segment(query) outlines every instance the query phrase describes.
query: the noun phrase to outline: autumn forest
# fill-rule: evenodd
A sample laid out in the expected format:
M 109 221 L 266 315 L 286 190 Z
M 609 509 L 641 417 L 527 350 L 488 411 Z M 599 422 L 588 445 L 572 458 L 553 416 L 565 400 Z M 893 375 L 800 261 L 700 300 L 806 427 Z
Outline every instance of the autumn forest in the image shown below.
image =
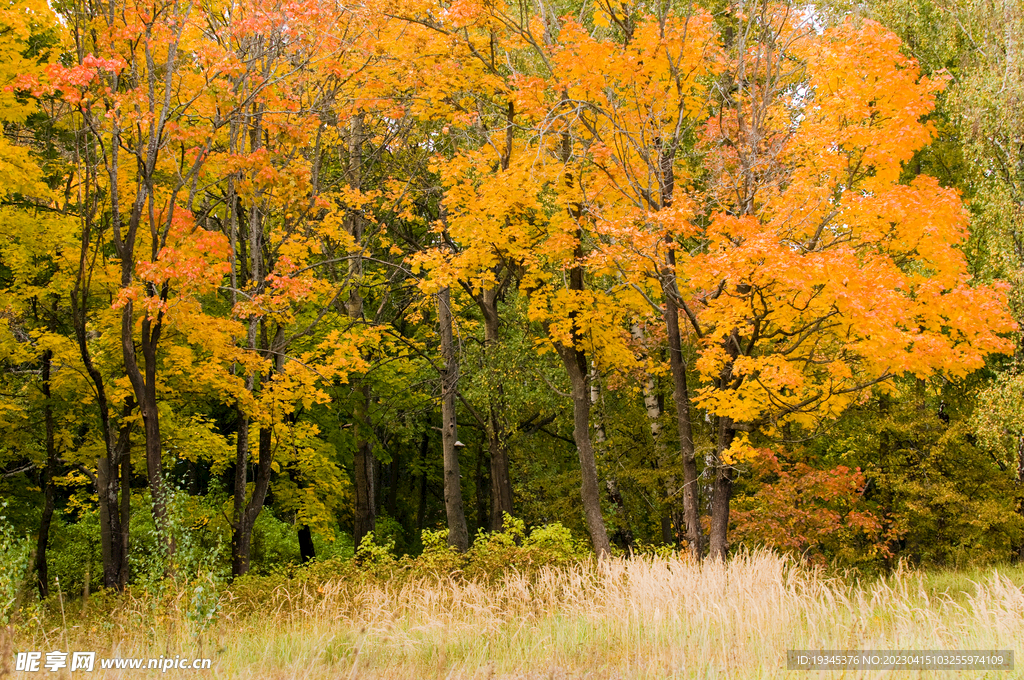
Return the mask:
M 952 569 L 1007 564 L 1024 557 L 1024 378 L 1019 324 L 1024 318 L 1024 8 L 1012 1 L 875 0 L 855 5 L 772 2 L 414 0 L 9 0 L 0 12 L 0 559 L 14 566 L 0 578 L 0 623 L 25 602 L 102 590 L 111 596 L 168 578 L 224 586 L 245 576 L 288 579 L 321 564 L 359 571 L 427 559 L 450 570 L 661 555 L 698 564 L 777 554 L 805 565 L 883 575 L 897 568 Z

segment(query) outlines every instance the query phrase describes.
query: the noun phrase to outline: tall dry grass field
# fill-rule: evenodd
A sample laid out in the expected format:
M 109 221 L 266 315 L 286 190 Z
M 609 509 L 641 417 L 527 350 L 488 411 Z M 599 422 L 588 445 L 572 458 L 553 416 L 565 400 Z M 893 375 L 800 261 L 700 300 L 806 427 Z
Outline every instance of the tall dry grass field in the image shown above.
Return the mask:
M 16 649 L 96 650 L 100 656 L 144 657 L 207 656 L 214 660 L 210 671 L 168 670 L 167 677 L 250 678 L 735 678 L 1024 677 L 1024 672 L 787 672 L 786 649 L 1024 649 L 1024 594 L 1015 579 L 993 571 L 982 577 L 933 577 L 904 571 L 884 580 L 863 584 L 805 569 L 770 552 L 737 556 L 726 565 L 657 558 L 618 559 L 525 575 L 513 572 L 482 582 L 454 576 L 344 579 L 285 584 L 268 591 L 234 589 L 223 593 L 218 618 L 203 632 L 187 619 L 189 592 L 171 594 L 161 603 L 132 594 L 105 607 L 101 602 L 82 615 L 77 604 L 67 603 L 65 612 L 30 615 L 22 620 L 15 637 Z M 140 671 L 96 671 L 88 677 L 139 677 Z

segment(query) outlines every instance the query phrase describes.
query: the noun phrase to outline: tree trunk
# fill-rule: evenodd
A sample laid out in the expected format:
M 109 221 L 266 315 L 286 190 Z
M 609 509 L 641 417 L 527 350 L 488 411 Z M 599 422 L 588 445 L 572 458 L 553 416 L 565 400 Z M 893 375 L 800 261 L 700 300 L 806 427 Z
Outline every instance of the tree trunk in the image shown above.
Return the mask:
M 722 454 L 731 445 L 735 435 L 732 420 L 724 416 L 719 416 L 718 423 L 717 459 L 715 473 L 715 483 L 712 496 L 709 556 L 712 560 L 725 561 L 728 548 L 727 534 L 729 519 L 730 500 L 733 481 L 732 467 L 723 463 Z
M 45 445 L 47 456 L 46 466 L 41 475 L 41 484 L 44 490 L 44 503 L 37 540 L 35 569 L 37 573 L 38 590 L 42 599 L 48 596 L 48 573 L 47 552 L 49 533 L 54 507 L 54 478 L 57 473 L 57 458 L 54 435 L 55 429 L 51 399 L 50 383 L 52 363 L 52 350 L 46 350 L 43 355 L 42 376 L 42 387 L 44 402 Z
M 683 546 L 686 539 L 684 515 L 677 509 L 681 491 L 677 483 L 677 476 L 673 473 L 664 474 L 663 484 L 665 495 L 665 505 L 661 519 L 662 542 L 666 545 Z M 647 378 L 643 385 L 643 397 L 655 451 L 653 462 L 654 469 L 658 470 L 672 466 L 672 462 L 664 444 L 662 427 L 660 421 L 663 409 L 657 390 L 658 386 L 656 376 L 648 373 Z M 636 338 L 642 338 L 643 334 L 639 326 L 635 326 L 633 333 Z
M 735 437 L 734 420 L 725 416 L 718 416 L 717 421 L 717 440 L 713 463 L 715 476 L 711 502 L 711 524 L 709 540 L 709 556 L 714 560 L 724 561 L 728 550 L 727 536 L 729 520 L 729 507 L 734 476 L 733 466 L 723 459 L 723 455 L 731 446 Z M 719 389 L 734 389 L 739 386 L 733 382 L 733 366 L 739 354 L 739 337 L 738 330 L 734 329 L 722 344 L 728 359 L 715 381 Z
M 581 335 L 575 312 L 570 313 L 571 329 L 570 345 L 558 341 L 555 345 L 570 382 L 573 405 L 574 430 L 573 434 L 577 449 L 582 472 L 581 495 L 586 522 L 595 552 L 600 559 L 611 555 L 610 545 L 600 503 L 600 494 L 595 452 L 590 433 L 590 418 L 591 398 L 589 392 L 587 359 L 585 353 L 580 349 Z M 583 205 L 578 202 L 571 202 L 567 207 L 568 214 L 577 223 L 576 242 L 573 255 L 576 263 L 568 272 L 568 290 L 573 291 L 584 291 L 585 287 L 582 263 L 584 257 L 583 246 L 583 230 L 580 225 L 584 218 Z M 568 163 L 571 152 L 571 143 L 568 133 L 563 132 L 559 156 L 562 163 Z M 564 176 L 567 189 L 573 190 L 573 175 L 567 171 Z
M 683 515 L 688 546 L 692 555 L 699 560 L 703 553 L 697 471 L 690 415 L 690 400 L 688 392 L 685 363 L 683 359 L 678 311 L 680 302 L 676 276 L 675 250 L 671 237 L 666 237 L 667 254 L 660 280 L 665 300 L 664 318 L 666 326 L 671 371 L 673 379 L 673 396 L 683 469 Z M 667 209 L 673 205 L 675 184 L 674 163 L 678 147 L 678 138 L 666 139 L 659 152 L 659 186 L 661 198 L 661 208 Z
M 691 555 L 699 560 L 703 554 L 703 539 L 700 522 L 697 467 L 691 425 L 690 406 L 685 363 L 683 359 L 676 297 L 678 293 L 675 284 L 674 271 L 675 267 L 674 254 L 670 250 L 666 275 L 663 279 L 663 291 L 665 299 L 665 319 L 674 391 L 673 395 L 683 468 L 683 517 L 686 529 L 686 538 Z
M 70 296 L 72 320 L 80 357 L 96 392 L 100 429 L 104 445 L 104 457 L 100 458 L 98 468 L 116 469 L 119 460 L 123 457 L 127 465 L 127 426 L 122 426 L 124 447 L 114 446 L 109 408 L 103 376 L 93 363 L 87 340 L 88 306 L 88 283 L 91 279 L 89 252 L 91 244 L 94 211 L 91 207 L 85 210 L 80 241 L 79 263 L 74 287 Z M 127 524 L 130 514 L 130 505 L 118 515 L 118 482 L 116 474 L 109 474 L 97 491 L 101 514 L 101 539 L 104 587 L 121 590 L 127 585 L 128 568 L 127 556 L 128 546 Z M 123 504 L 130 503 L 129 474 L 122 472 L 123 482 L 121 491 Z M 123 422 L 131 412 L 132 402 L 127 398 Z M 85 180 L 96 179 L 93 171 L 87 166 Z
M 674 518 L 673 513 L 671 509 L 666 509 L 662 514 L 660 521 L 660 525 L 662 536 L 662 542 L 666 545 L 677 545 L 677 539 L 673 530 Z
M 444 468 L 444 494 L 448 529 L 448 545 L 461 552 L 468 550 L 468 532 L 463 505 L 460 468 L 457 444 L 456 400 L 459 375 L 458 357 L 454 345 L 449 289 L 445 286 L 437 295 L 438 316 L 440 327 L 441 354 L 444 361 L 441 378 L 442 443 Z
M 244 545 L 240 544 L 242 537 L 241 530 L 247 494 L 248 476 L 250 452 L 249 437 L 250 421 L 249 416 L 238 410 L 237 415 L 236 454 L 234 469 L 233 500 L 233 521 L 232 554 L 233 574 L 237 576 L 241 575 L 245 572 L 235 573 L 236 564 L 245 564 L 247 570 L 249 559 L 249 547 L 247 539 Z
M 490 520 L 490 528 L 494 531 L 501 531 L 504 525 L 504 518 L 506 514 L 513 515 L 513 497 L 509 471 L 508 450 L 505 441 L 507 437 L 496 408 L 489 408 L 488 433 L 488 452 L 490 475 L 490 493 L 491 497 Z
M 499 329 L 498 299 L 511 280 L 512 271 L 504 265 L 498 265 L 494 270 L 497 280 L 504 272 L 504 277 L 498 285 L 482 291 L 477 299 L 484 319 L 485 352 L 486 370 L 490 371 L 489 381 L 491 388 L 488 403 L 488 416 L 487 429 L 491 487 L 490 529 L 497 532 L 503 530 L 505 514 L 513 515 L 513 495 L 509 470 L 508 448 L 506 444 L 507 436 L 500 415 L 505 407 L 502 376 L 495 368 L 495 363 L 492 359 L 494 351 L 498 345 Z M 515 104 L 509 100 L 506 111 L 506 132 L 505 147 L 500 158 L 500 168 L 503 173 L 509 169 L 513 147 Z
M 245 574 L 250 569 L 251 535 L 257 517 L 263 506 L 269 486 L 273 453 L 271 428 L 260 428 L 259 433 L 259 461 L 257 470 L 254 476 L 253 491 L 250 499 L 236 520 L 232 540 L 232 575 L 237 577 Z
M 120 476 L 120 529 L 121 535 L 118 547 L 120 548 L 120 558 L 117 571 L 117 589 L 122 591 L 127 587 L 129 576 L 130 521 L 131 515 L 131 452 L 129 435 L 131 428 L 127 425 L 122 425 L 121 438 L 125 444 L 119 450 L 120 465 L 121 469 Z M 131 404 L 126 400 L 125 417 L 130 414 Z M 106 565 L 104 571 L 105 587 L 106 585 Z
M 489 397 L 487 431 L 490 466 L 491 496 L 490 528 L 494 531 L 502 531 L 505 514 L 513 515 L 513 500 L 509 469 L 508 449 L 506 444 L 507 436 L 500 414 L 504 406 L 504 397 L 502 377 L 493 370 L 494 362 L 489 360 L 498 344 L 499 334 L 499 321 L 497 307 L 497 289 L 491 289 L 482 292 L 480 299 L 484 320 L 485 356 L 488 360 L 488 366 L 484 369 L 492 371 L 491 380 L 492 389 Z
M 375 517 L 380 514 L 383 501 L 382 494 L 383 486 L 382 482 L 383 476 L 383 465 L 378 457 L 374 456 L 371 458 L 372 464 L 373 485 L 375 493 L 371 496 L 373 500 L 373 512 Z
M 1017 458 L 1016 485 L 1018 490 L 1017 497 L 1017 510 L 1018 514 L 1024 517 L 1024 499 L 1021 494 L 1021 488 L 1024 487 L 1024 436 L 1017 436 Z M 1024 563 L 1024 542 L 1017 549 L 1017 563 Z
M 374 457 L 369 435 L 365 430 L 367 426 L 369 395 L 369 385 L 361 380 L 355 395 L 356 403 L 352 416 L 355 423 L 357 442 L 354 454 L 355 499 L 355 511 L 353 533 L 353 540 L 357 548 L 364 537 L 375 529 L 375 510 Z
M 419 495 L 417 509 L 417 527 L 418 531 L 422 532 L 425 525 L 427 494 L 427 459 L 429 447 L 429 430 L 424 430 L 421 443 L 420 456 L 420 474 L 418 494 Z
M 585 355 L 580 351 L 557 344 L 557 350 L 569 377 L 573 402 L 574 424 L 574 440 L 577 446 L 582 475 L 581 495 L 586 522 L 595 552 L 601 558 L 611 555 L 609 540 L 601 509 L 600 495 L 595 453 L 590 434 L 590 398 Z
M 611 539 L 628 554 L 632 555 L 635 547 L 635 543 L 617 477 L 611 474 L 605 481 L 605 486 L 608 498 L 611 503 L 615 513 L 615 521 Z M 596 366 L 592 365 L 589 375 L 589 385 L 590 405 L 592 410 L 593 434 L 592 440 L 596 455 L 603 455 L 606 450 L 607 437 L 603 420 L 603 411 L 600 407 L 602 400 L 600 384 L 600 376 Z
M 635 549 L 635 540 L 629 522 L 623 498 L 616 477 L 612 476 L 606 480 L 606 488 L 609 500 L 615 509 L 617 526 L 613 534 L 615 541 L 624 552 L 631 556 Z
M 239 411 L 234 486 L 234 522 L 232 542 L 232 575 L 238 577 L 248 572 L 250 561 L 251 535 L 255 522 L 263 508 L 270 482 L 274 449 L 272 445 L 273 429 L 269 426 L 260 427 L 258 435 L 258 465 L 253 477 L 253 488 L 251 496 L 246 503 L 250 454 L 249 430 L 251 422 L 249 416 Z M 273 366 L 262 380 L 269 381 L 282 372 L 284 365 L 284 355 L 282 351 L 283 328 L 278 326 L 272 340 L 267 343 L 264 335 L 264 344 L 270 344 L 265 351 L 273 358 Z M 255 372 L 247 378 L 247 385 L 250 392 L 261 379 Z M 250 325 L 251 346 L 255 341 L 255 332 Z
M 162 468 L 162 444 L 156 390 L 156 370 L 157 348 L 160 332 L 160 320 L 155 321 L 146 314 L 142 322 L 142 346 L 144 365 L 140 370 L 135 349 L 133 327 L 134 321 L 133 304 L 130 300 L 125 304 L 122 314 L 121 340 L 126 371 L 132 384 L 135 398 L 138 403 L 142 417 L 145 439 L 145 459 L 155 525 L 162 538 L 168 561 L 173 557 L 175 547 L 167 516 L 167 500 Z M 130 278 L 123 286 L 128 287 L 131 283 Z M 109 513 L 112 518 L 117 513 Z
M 391 462 L 388 466 L 388 492 L 385 497 L 384 507 L 387 513 L 390 517 L 398 519 L 398 504 L 399 488 L 398 490 L 401 466 L 401 448 L 395 448 L 392 453 L 392 458 Z
M 592 418 L 594 435 L 593 440 L 596 450 L 603 453 L 606 442 L 606 434 L 603 419 L 603 413 L 601 407 L 601 396 L 599 380 L 600 376 L 595 366 L 591 366 L 589 377 L 589 387 L 590 399 L 592 414 L 596 408 L 597 412 Z
M 298 539 L 300 551 L 300 555 L 302 563 L 307 563 L 315 558 L 315 547 L 312 538 L 310 527 L 304 524 L 298 528 Z
M 369 385 L 364 379 L 357 379 L 354 395 L 356 402 L 352 415 L 355 427 L 356 445 L 354 456 L 355 509 L 354 515 L 353 538 L 357 548 L 365 536 L 375 529 L 376 495 L 374 468 L 374 458 L 369 421 L 370 392 Z M 362 189 L 362 145 L 364 140 L 363 113 L 358 113 L 351 118 L 348 139 L 348 161 L 346 169 L 346 180 L 351 189 Z M 351 287 L 345 305 L 347 315 L 354 320 L 361 320 L 363 316 L 363 300 L 359 287 L 363 273 L 363 262 L 358 252 L 348 260 L 348 273 Z M 353 210 L 346 219 L 346 228 L 358 249 L 362 244 L 364 225 L 361 216 Z
M 476 516 L 478 529 L 491 526 L 490 512 L 491 504 L 489 482 L 486 470 L 489 469 L 490 463 L 486 450 L 481 447 L 477 452 L 475 482 L 476 480 Z
M 98 503 L 100 529 L 101 561 L 104 566 L 112 563 L 111 546 L 113 538 L 110 534 L 110 508 L 108 503 Z M 110 469 L 107 457 L 99 457 L 97 461 L 97 474 L 95 478 L 95 484 L 97 497 L 103 496 L 109 485 Z

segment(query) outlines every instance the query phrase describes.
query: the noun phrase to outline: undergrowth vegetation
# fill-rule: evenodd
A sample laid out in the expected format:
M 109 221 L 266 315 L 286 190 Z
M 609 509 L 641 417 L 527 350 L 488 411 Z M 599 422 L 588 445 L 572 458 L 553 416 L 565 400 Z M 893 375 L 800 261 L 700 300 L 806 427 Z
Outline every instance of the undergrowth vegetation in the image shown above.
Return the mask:
M 480 536 L 466 555 L 449 550 L 443 532 L 426 532 L 421 556 L 397 558 L 387 547 L 365 540 L 354 559 L 329 559 L 271 574 L 245 576 L 230 583 L 210 572 L 180 573 L 120 595 L 101 590 L 85 602 L 62 593 L 20 607 L 12 626 L 14 650 L 95 650 L 99 657 L 209 657 L 214 663 L 211 671 L 175 671 L 176 677 L 301 678 L 786 678 L 786 649 L 1015 649 L 1024 641 L 1024 570 L 1016 567 L 986 571 L 925 573 L 901 567 L 886 577 L 861 578 L 855 573 L 833 574 L 768 551 L 742 552 L 725 564 L 710 560 L 699 564 L 680 554 L 637 554 L 598 561 L 557 524 L 528 531 L 520 521 L 509 518 L 506 532 Z M 868 678 L 874 674 L 850 671 L 819 677 Z M 97 671 L 96 677 L 129 677 L 132 671 Z M 996 672 L 977 672 L 969 677 L 1006 677 Z M 934 672 L 926 677 L 965 677 Z

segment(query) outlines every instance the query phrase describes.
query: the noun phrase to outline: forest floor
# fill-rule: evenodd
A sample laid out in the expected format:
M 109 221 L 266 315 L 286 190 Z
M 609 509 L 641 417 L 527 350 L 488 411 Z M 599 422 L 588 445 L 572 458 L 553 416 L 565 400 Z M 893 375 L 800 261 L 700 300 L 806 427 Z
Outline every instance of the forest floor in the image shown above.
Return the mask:
M 164 676 L 178 678 L 397 678 L 407 679 L 574 678 L 1024 678 L 1024 663 L 1018 658 L 1016 671 L 787 671 L 787 649 L 888 650 L 1024 650 L 1024 570 L 1009 566 L 985 571 L 925 573 L 902 569 L 885 578 L 866 580 L 800 567 L 790 560 L 765 552 L 738 556 L 726 564 L 696 564 L 684 558 L 615 559 L 526 574 L 513 572 L 483 580 L 444 575 L 291 580 L 251 579 L 224 589 L 210 606 L 207 592 L 190 586 L 158 595 L 132 592 L 118 598 L 94 595 L 84 613 L 79 602 L 55 600 L 24 611 L 13 632 L 13 650 L 50 651 L 95 651 L 98 658 L 211 658 L 210 670 L 104 670 L 68 675 L 65 671 L 13 672 L 15 678 L 48 677 L 128 678 Z

